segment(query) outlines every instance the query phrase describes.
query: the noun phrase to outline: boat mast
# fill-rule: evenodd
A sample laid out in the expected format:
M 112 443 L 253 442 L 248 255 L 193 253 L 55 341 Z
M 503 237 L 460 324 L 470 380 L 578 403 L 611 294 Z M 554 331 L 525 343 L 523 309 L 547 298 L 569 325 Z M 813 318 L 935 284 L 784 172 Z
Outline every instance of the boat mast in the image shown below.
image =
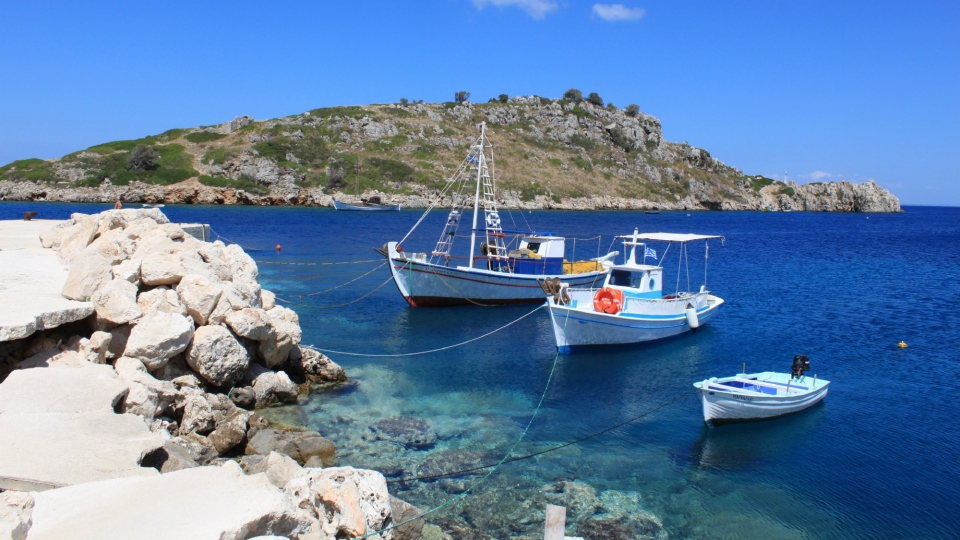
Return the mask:
M 477 174 L 475 198 L 473 210 L 473 215 L 469 256 L 469 268 L 475 268 L 475 244 L 478 221 L 478 215 L 480 198 L 481 180 L 484 156 L 483 149 L 485 142 L 485 122 L 480 123 L 481 134 L 478 148 L 477 161 Z

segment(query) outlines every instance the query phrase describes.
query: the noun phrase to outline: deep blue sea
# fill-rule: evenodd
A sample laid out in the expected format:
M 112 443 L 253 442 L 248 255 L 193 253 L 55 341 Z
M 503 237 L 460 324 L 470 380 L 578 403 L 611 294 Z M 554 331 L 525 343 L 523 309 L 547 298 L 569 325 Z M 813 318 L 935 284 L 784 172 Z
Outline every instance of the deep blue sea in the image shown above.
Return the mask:
M 649 411 L 690 390 L 692 381 L 738 373 L 745 361 L 748 371 L 788 371 L 794 354 L 808 354 L 817 375 L 833 384 L 823 404 L 796 416 L 770 422 L 706 428 L 694 395 L 603 435 L 535 458 L 506 464 L 461 500 L 430 516 L 433 523 L 464 522 L 497 538 L 542 534 L 542 521 L 527 520 L 509 494 L 542 492 L 547 484 L 566 481 L 591 486 L 611 519 L 643 510 L 660 517 L 670 538 L 960 538 L 960 400 L 960 309 L 960 208 L 908 207 L 899 215 L 723 212 L 531 212 L 504 212 L 505 226 L 531 227 L 585 240 L 601 235 L 599 250 L 605 253 L 614 235 L 632 232 L 693 232 L 726 236 L 710 246 L 708 287 L 727 304 L 701 331 L 650 345 L 557 355 L 546 312 L 542 310 L 487 338 L 437 354 L 373 359 L 330 354 L 354 381 L 344 389 L 315 393 L 301 404 L 268 411 L 270 417 L 315 428 L 337 444 L 340 464 L 382 468 L 394 477 L 416 475 L 424 460 L 459 450 L 500 458 L 517 441 L 542 395 L 556 358 L 556 367 L 537 418 L 514 454 L 526 454 L 574 440 Z M 309 208 L 168 206 L 163 209 L 172 221 L 210 223 L 215 233 L 246 247 L 259 264 L 262 285 L 297 305 L 306 343 L 333 350 L 379 354 L 408 353 L 458 343 L 502 326 L 537 307 L 409 308 L 391 282 L 381 257 L 371 249 L 404 235 L 422 212 L 362 213 Z M 411 449 L 372 437 L 369 425 L 397 414 L 427 420 L 439 438 L 433 448 Z M 450 483 L 414 481 L 390 485 L 399 496 L 425 509 L 442 503 L 463 488 Z M 71 212 L 98 212 L 110 205 L 0 202 L 0 219 L 18 219 L 26 209 L 38 211 L 41 218 L 67 218 Z M 430 251 L 440 234 L 446 212 L 433 212 L 404 245 L 408 251 Z M 703 282 L 703 248 L 690 245 L 691 288 Z M 665 289 L 674 289 L 678 262 L 672 250 L 665 262 Z M 577 258 L 596 257 L 599 241 L 577 240 Z M 576 532 L 577 509 L 568 513 L 569 534 Z

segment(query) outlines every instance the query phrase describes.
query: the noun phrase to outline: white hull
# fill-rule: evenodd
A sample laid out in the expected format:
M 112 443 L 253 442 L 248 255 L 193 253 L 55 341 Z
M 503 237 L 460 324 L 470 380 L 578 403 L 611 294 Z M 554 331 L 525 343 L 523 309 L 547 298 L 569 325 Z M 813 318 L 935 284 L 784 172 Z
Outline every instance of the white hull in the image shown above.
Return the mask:
M 349 211 L 398 211 L 401 209 L 401 205 L 357 205 L 334 200 L 334 206 L 336 210 Z
M 387 252 L 394 281 L 405 300 L 413 307 L 432 307 L 479 304 L 483 305 L 537 303 L 545 301 L 546 296 L 539 283 L 547 278 L 558 277 L 582 287 L 590 287 L 604 279 L 607 272 L 599 271 L 582 274 L 557 276 L 551 275 L 517 274 L 492 271 L 479 268 L 453 267 L 431 264 L 427 260 L 411 259 L 396 251 L 396 242 L 389 242 Z
M 722 391 L 712 386 L 704 387 L 704 383 L 695 383 L 702 405 L 704 422 L 713 425 L 720 425 L 728 423 L 768 420 L 800 412 L 814 405 L 824 399 L 828 393 L 829 381 L 818 381 L 813 388 L 813 378 L 806 377 L 800 382 L 795 384 L 794 389 L 801 385 L 805 389 L 797 393 L 772 395 L 760 394 L 756 392 L 736 392 Z M 781 393 L 786 387 L 782 386 Z
M 646 308 L 642 313 L 629 311 L 635 299 L 628 299 L 626 309 L 616 315 L 594 312 L 591 305 L 586 308 L 576 308 L 547 302 L 558 349 L 562 352 L 569 352 L 575 347 L 601 345 L 630 344 L 670 337 L 692 330 L 683 310 L 689 302 L 695 305 L 700 326 L 704 324 L 717 312 L 725 301 L 703 292 L 690 298 L 657 301 L 641 300 Z

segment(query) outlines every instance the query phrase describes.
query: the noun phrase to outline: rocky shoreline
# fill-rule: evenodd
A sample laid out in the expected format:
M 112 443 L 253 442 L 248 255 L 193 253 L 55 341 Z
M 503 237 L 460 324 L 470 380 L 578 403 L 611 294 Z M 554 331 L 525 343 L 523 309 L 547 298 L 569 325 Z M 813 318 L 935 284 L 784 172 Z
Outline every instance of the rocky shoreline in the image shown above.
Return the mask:
M 273 294 L 259 286 L 257 265 L 239 246 L 197 241 L 157 210 L 111 210 L 95 215 L 78 214 L 39 235 L 44 247 L 55 251 L 69 271 L 61 293 L 66 299 L 93 304 L 93 313 L 81 320 L 39 330 L 18 339 L 0 342 L 0 407 L 0 538 L 122 538 L 135 531 L 138 538 L 217 538 L 242 540 L 262 535 L 307 539 L 352 538 L 387 529 L 372 539 L 420 539 L 424 523 L 419 519 L 394 529 L 399 515 L 415 516 L 420 512 L 389 494 L 383 475 L 374 471 L 336 466 L 336 446 L 317 432 L 273 426 L 255 410 L 275 403 L 294 402 L 314 385 L 340 385 L 348 379 L 342 368 L 319 352 L 300 346 L 301 332 L 297 313 L 276 304 Z M 194 528 L 170 524 L 167 511 Z M 147 497 L 152 504 L 126 503 Z M 180 498 L 196 503 L 182 508 Z
M 774 184 L 761 189 L 753 196 L 739 200 L 700 197 L 695 192 L 673 202 L 606 196 L 555 199 L 544 195 L 537 195 L 529 200 L 522 200 L 519 193 L 507 190 L 499 192 L 498 206 L 505 209 L 556 210 L 629 210 L 692 211 L 704 210 L 755 211 L 765 210 L 784 211 L 892 213 L 902 211 L 898 198 L 872 181 L 859 184 L 840 182 L 805 184 L 789 183 L 790 192 Z M 232 188 L 210 187 L 193 179 L 164 187 L 135 181 L 126 186 L 104 185 L 97 187 L 54 187 L 42 182 L 0 181 L 0 201 L 68 202 L 85 203 L 113 203 L 119 198 L 128 203 L 333 207 L 333 201 L 357 202 L 357 196 L 340 192 L 329 194 L 318 188 L 287 187 L 274 189 L 270 195 L 259 195 Z M 423 189 L 412 195 L 389 194 L 376 191 L 364 192 L 361 197 L 380 196 L 384 203 L 400 204 L 405 208 L 427 208 L 436 198 L 437 192 Z M 454 201 L 448 197 L 441 201 L 440 207 L 451 207 Z

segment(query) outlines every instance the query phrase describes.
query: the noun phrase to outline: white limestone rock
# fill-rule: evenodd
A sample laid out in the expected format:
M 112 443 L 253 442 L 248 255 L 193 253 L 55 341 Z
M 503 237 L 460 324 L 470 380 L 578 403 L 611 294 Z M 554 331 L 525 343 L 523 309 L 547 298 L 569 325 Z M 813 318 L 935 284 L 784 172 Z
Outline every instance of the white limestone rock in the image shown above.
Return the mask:
M 228 312 L 225 316 L 225 323 L 238 335 L 245 338 L 261 341 L 275 337 L 275 333 L 270 318 L 263 309 L 253 308 L 244 308 L 244 309 Z
M 215 386 L 227 386 L 241 379 L 247 370 L 250 360 L 247 350 L 226 327 L 210 325 L 198 328 L 186 353 L 186 358 L 190 367 Z
M 47 368 L 21 369 L 13 371 L 0 386 L 0 414 L 54 412 L 73 413 L 91 411 L 103 411 L 112 412 L 125 396 L 128 387 L 119 379 L 112 366 L 79 362 L 75 364 L 62 364 L 52 363 Z
M 58 253 L 63 261 L 67 261 L 89 245 L 93 239 L 98 227 L 98 216 L 94 216 L 81 214 L 71 214 L 71 220 L 75 223 L 63 230 L 59 236 L 59 240 Z
M 98 323 L 104 328 L 112 327 L 134 321 L 142 316 L 143 312 L 137 303 L 137 286 L 129 281 L 121 279 L 111 279 L 93 293 L 91 300 L 96 311 Z
M 124 280 L 136 285 L 140 285 L 140 273 L 141 261 L 137 259 L 129 259 L 121 262 L 117 265 L 112 267 L 111 272 L 112 270 L 113 279 L 118 280 Z
M 269 337 L 260 342 L 259 352 L 267 367 L 277 367 L 286 360 L 292 348 L 301 342 L 302 334 L 297 314 L 288 308 L 278 306 L 266 312 L 269 317 L 274 333 L 273 338 Z
M 99 331 L 95 331 L 91 336 L 87 343 L 79 351 L 84 358 L 89 362 L 96 364 L 105 364 L 110 344 L 112 340 L 112 334 L 107 332 Z
M 162 368 L 170 358 L 186 350 L 188 345 L 194 337 L 194 326 L 192 320 L 178 314 L 157 311 L 141 318 L 137 325 L 132 329 L 123 354 L 141 360 L 148 369 L 152 371 Z
M 192 387 L 185 387 L 180 390 L 176 403 L 177 410 L 183 410 L 179 430 L 181 436 L 191 433 L 206 434 L 212 431 L 216 427 L 213 409 L 202 390 Z
M 392 510 L 386 482 L 382 474 L 373 471 L 348 467 L 333 467 L 324 469 L 308 468 L 290 480 L 284 487 L 284 492 L 294 505 L 310 517 L 319 521 L 323 533 L 330 537 L 356 538 L 392 525 Z M 393 532 L 388 530 L 380 535 L 385 540 L 393 540 Z
M 96 253 L 90 253 L 80 257 L 76 257 L 70 261 L 68 277 L 61 291 L 62 296 L 71 300 L 85 301 L 89 300 L 96 290 L 112 279 L 111 261 Z
M 247 254 L 243 251 L 241 247 L 235 244 L 231 244 L 223 248 L 224 255 L 230 267 L 233 282 L 257 282 L 258 278 L 258 269 L 254 260 Z
M 187 311 L 199 327 L 205 324 L 219 301 L 222 291 L 220 286 L 212 283 L 204 276 L 194 274 L 184 276 L 177 286 L 176 290 L 186 307 Z
M 274 535 L 286 538 L 297 538 L 309 531 L 315 524 L 298 513 L 289 500 L 262 475 L 246 476 L 235 462 L 228 462 L 220 466 L 194 467 L 148 478 L 132 478 L 78 485 L 37 494 L 29 540 L 128 540 L 134 537 L 140 540 L 244 540 L 260 535 Z
M 168 285 L 177 283 L 183 278 L 183 270 L 178 256 L 173 254 L 165 253 L 151 253 L 143 258 L 141 264 L 141 280 L 144 285 L 152 286 L 159 285 Z
M 251 364 L 244 378 L 249 381 L 254 391 L 257 409 L 279 402 L 293 402 L 297 400 L 298 392 L 297 386 L 293 383 L 285 372 L 279 371 L 273 371 L 257 364 Z
M 251 467 L 246 469 L 246 474 L 251 474 L 264 473 L 271 484 L 276 486 L 281 489 L 294 477 L 303 471 L 302 467 L 297 462 L 287 455 L 271 451 L 268 455 Z
M 0 494 L 0 540 L 25 540 L 32 525 L 32 513 L 35 503 L 33 496 L 29 493 L 16 491 L 7 491 Z
M 276 306 L 276 297 L 274 293 L 265 289 L 261 289 L 261 304 L 263 309 L 268 311 L 272 309 Z
M 166 286 L 160 286 L 150 290 L 140 293 L 137 299 L 138 305 L 145 315 L 157 312 L 173 313 L 185 316 L 188 315 L 187 308 L 182 302 L 177 292 Z

